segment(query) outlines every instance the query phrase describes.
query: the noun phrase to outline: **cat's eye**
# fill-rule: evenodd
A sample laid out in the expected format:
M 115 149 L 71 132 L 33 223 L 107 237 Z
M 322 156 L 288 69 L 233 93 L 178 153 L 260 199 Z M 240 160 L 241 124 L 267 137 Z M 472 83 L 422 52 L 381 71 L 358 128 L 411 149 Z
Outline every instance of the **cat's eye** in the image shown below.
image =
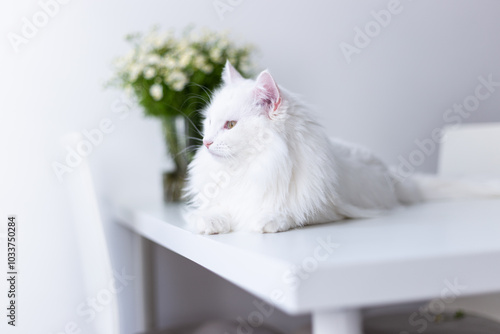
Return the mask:
M 231 129 L 236 125 L 237 121 L 227 121 L 225 124 L 224 128 L 227 129 Z

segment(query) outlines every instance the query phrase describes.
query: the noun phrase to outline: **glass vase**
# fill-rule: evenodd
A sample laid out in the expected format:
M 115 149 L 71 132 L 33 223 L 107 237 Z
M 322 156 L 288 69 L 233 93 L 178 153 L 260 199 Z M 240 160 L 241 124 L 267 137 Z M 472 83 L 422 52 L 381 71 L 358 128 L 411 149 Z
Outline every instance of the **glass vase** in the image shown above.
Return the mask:
M 163 195 L 165 202 L 177 202 L 182 201 L 183 195 L 183 190 L 187 174 L 187 169 L 190 159 L 190 152 L 188 152 L 189 141 L 189 121 L 183 116 L 172 116 L 162 118 L 163 131 L 169 155 L 174 163 L 174 170 L 166 171 L 163 174 Z

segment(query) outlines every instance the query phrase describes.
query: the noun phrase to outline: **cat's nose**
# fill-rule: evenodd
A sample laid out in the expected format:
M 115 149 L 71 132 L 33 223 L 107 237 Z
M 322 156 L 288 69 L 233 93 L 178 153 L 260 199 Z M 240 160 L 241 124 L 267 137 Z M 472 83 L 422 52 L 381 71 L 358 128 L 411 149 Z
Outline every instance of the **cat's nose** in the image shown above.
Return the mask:
M 211 145 L 213 144 L 213 141 L 211 141 L 203 140 L 204 147 L 205 145 L 207 148 L 207 150 L 210 146 Z

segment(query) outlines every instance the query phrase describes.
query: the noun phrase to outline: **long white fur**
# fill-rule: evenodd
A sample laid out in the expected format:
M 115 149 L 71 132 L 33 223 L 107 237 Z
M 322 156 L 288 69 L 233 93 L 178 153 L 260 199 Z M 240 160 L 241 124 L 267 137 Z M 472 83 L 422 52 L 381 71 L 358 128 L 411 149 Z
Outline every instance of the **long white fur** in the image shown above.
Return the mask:
M 262 72 L 256 80 L 245 79 L 227 62 L 223 75 L 224 83 L 220 89 L 213 94 L 211 102 L 204 112 L 204 143 L 213 142 L 209 147 L 201 146 L 189 168 L 189 179 L 186 189 L 191 211 L 190 219 L 199 233 L 213 234 L 241 230 L 264 232 L 277 232 L 304 225 L 329 222 L 347 218 L 362 218 L 378 216 L 402 204 L 409 204 L 430 198 L 428 188 L 422 189 L 424 183 L 411 178 L 399 183 L 390 169 L 370 151 L 362 147 L 329 138 L 311 110 L 296 96 L 276 84 L 268 71 Z M 232 130 L 223 128 L 227 121 L 238 121 Z

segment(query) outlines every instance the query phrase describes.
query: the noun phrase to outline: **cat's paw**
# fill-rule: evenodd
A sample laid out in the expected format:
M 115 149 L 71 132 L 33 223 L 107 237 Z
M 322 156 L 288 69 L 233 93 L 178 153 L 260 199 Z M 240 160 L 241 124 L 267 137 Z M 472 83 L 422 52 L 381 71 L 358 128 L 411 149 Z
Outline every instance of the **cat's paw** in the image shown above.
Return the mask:
M 218 234 L 227 233 L 231 231 L 231 227 L 229 219 L 227 217 L 219 215 L 210 215 L 208 216 L 204 216 L 197 219 L 196 225 L 196 229 L 198 233 L 203 234 Z
M 264 219 L 260 220 L 258 224 L 257 223 L 254 229 L 256 232 L 263 233 L 274 233 L 286 231 L 292 228 L 292 224 L 289 221 L 289 220 L 283 217 L 278 216 L 271 219 Z

